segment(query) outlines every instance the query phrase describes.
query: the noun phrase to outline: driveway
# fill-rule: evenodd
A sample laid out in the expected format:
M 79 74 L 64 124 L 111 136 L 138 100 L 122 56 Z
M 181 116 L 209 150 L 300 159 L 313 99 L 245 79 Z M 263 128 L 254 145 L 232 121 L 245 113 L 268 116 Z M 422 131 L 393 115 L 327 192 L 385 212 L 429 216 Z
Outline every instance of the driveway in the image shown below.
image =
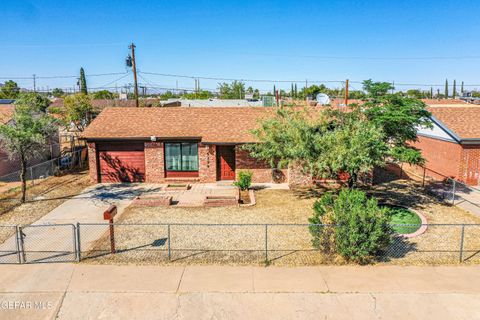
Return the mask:
M 115 204 L 118 208 L 118 217 L 136 196 L 147 193 L 158 192 L 159 187 L 155 185 L 135 184 L 99 184 L 85 189 L 78 195 L 68 200 L 29 226 L 23 226 L 24 260 L 28 262 L 59 262 L 75 260 L 75 243 L 74 230 L 77 222 L 84 223 L 106 223 L 103 219 L 103 213 L 110 205 Z M 0 252 L 2 252 L 2 262 L 10 258 L 13 264 L 18 261 L 15 245 L 15 235 L 0 245 Z M 98 226 L 95 233 L 81 233 L 83 249 L 88 250 L 89 246 L 108 230 L 108 226 Z
M 349 266 L 281 268 L 277 267 L 243 267 L 195 266 L 179 267 L 94 265 L 72 264 L 0 265 L 0 319 L 220 319 L 423 319 L 480 319 L 480 270 L 479 266 L 433 267 L 367 267 Z

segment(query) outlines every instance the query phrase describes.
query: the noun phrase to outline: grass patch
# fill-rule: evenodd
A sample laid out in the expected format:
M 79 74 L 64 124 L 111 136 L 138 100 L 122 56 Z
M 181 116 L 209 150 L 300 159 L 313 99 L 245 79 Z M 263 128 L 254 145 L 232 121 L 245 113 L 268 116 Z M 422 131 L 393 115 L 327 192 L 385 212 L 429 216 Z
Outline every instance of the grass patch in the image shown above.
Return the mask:
M 394 206 L 385 206 L 388 208 L 387 215 L 389 216 L 391 224 L 395 225 L 399 225 L 403 224 L 408 225 L 413 225 L 411 226 L 393 226 L 394 231 L 400 234 L 408 234 L 412 233 L 416 231 L 420 228 L 422 222 L 419 216 L 414 212 L 408 209 L 402 207 Z

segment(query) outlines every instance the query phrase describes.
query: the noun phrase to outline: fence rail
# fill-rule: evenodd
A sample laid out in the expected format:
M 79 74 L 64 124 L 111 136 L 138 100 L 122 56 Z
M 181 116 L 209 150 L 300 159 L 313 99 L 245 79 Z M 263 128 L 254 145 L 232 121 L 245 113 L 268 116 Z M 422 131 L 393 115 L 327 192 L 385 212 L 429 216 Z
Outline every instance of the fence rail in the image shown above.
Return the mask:
M 83 168 L 86 164 L 87 158 L 86 148 L 83 148 L 72 152 L 68 152 L 61 156 L 32 166 L 27 168 L 26 177 L 27 181 L 31 181 L 34 185 L 36 180 L 40 180 L 57 174 L 63 171 L 81 167 Z M 20 170 L 0 177 L 0 182 L 8 183 L 20 181 L 20 175 L 21 171 Z
M 388 163 L 386 169 L 402 179 L 407 179 L 418 182 L 427 192 L 442 200 L 452 204 L 464 204 L 471 207 L 480 208 L 480 189 L 475 186 L 468 185 L 464 182 L 454 179 L 422 166 L 412 165 L 405 165 L 394 163 Z
M 341 264 L 345 262 L 334 250 L 321 241 L 319 246 L 312 246 L 312 229 L 325 239 L 336 231 L 337 225 L 305 224 L 220 224 L 157 223 L 153 224 L 103 223 L 78 223 L 72 224 L 17 226 L 0 226 L 0 263 L 24 263 L 57 262 L 90 260 L 106 263 L 191 263 L 236 263 L 241 264 L 276 263 L 288 265 L 323 264 Z M 480 263 L 480 224 L 426 224 L 427 232 L 412 239 L 399 234 L 393 235 L 390 245 L 376 256 L 377 263 L 396 264 L 441 264 Z M 420 227 L 420 225 L 391 225 L 395 227 Z

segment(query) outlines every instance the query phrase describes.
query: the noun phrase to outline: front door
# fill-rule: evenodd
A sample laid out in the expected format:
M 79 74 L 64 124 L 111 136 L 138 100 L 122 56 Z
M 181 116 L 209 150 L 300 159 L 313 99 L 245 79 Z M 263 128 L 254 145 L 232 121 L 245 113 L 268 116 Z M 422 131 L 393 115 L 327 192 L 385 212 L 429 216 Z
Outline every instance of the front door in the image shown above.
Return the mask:
M 217 176 L 219 180 L 235 180 L 235 146 L 217 146 Z

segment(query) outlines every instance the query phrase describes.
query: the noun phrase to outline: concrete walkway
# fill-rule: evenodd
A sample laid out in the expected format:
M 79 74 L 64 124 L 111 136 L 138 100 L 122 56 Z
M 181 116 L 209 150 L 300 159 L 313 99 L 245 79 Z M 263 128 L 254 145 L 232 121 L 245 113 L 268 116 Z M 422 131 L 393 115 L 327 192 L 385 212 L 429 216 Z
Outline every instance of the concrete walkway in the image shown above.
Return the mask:
M 0 319 L 231 319 L 480 319 L 480 267 L 475 266 L 439 267 L 305 267 L 301 268 L 193 266 L 188 267 L 124 266 L 57 264 L 39 264 L 35 265 L 0 265 Z

